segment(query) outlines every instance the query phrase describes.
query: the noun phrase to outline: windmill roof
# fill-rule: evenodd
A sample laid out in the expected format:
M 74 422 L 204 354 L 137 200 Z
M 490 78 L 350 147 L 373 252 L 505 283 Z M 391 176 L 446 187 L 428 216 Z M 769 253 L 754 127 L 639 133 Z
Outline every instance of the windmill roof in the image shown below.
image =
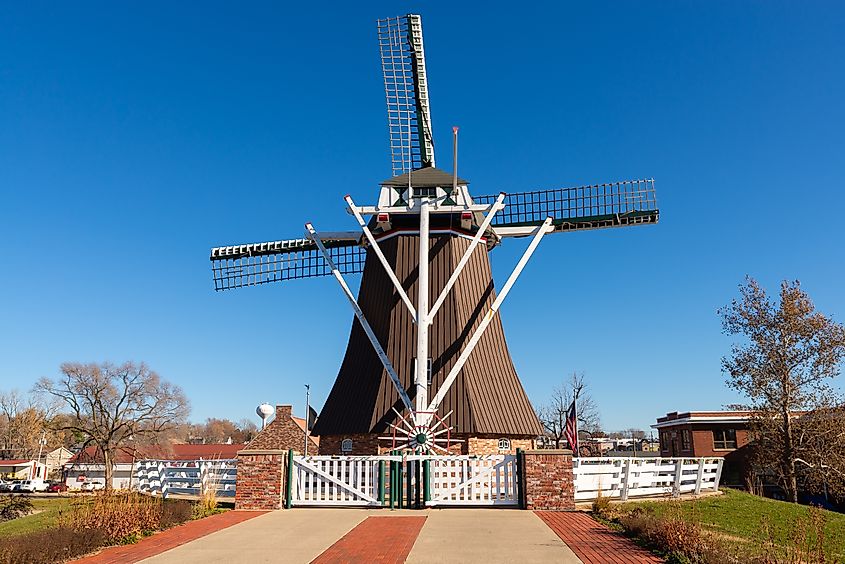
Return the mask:
M 427 167 L 411 171 L 411 182 L 412 186 L 421 188 L 432 187 L 447 187 L 452 185 L 453 181 L 453 174 L 434 167 Z M 380 182 L 381 186 L 408 186 L 408 172 Z M 458 177 L 458 185 L 468 185 L 469 182 Z

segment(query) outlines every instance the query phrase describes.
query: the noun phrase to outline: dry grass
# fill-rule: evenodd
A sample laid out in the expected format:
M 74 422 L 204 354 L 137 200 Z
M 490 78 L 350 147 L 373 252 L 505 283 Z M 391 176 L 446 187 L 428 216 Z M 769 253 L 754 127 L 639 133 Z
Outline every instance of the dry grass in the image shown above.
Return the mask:
M 151 533 L 159 528 L 162 515 L 162 500 L 143 495 L 135 492 L 125 493 L 103 493 L 95 495 L 92 499 L 79 500 L 58 518 L 60 526 L 79 531 L 86 530 L 101 530 L 110 543 L 130 542 L 139 536 Z

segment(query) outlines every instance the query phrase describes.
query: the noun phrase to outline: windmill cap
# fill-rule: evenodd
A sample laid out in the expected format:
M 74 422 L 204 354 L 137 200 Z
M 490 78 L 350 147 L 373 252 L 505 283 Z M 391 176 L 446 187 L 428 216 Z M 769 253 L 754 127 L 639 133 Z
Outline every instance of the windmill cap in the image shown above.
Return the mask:
M 413 187 L 425 188 L 432 187 L 451 187 L 453 182 L 453 174 L 434 167 L 426 167 L 412 171 L 410 180 Z M 380 186 L 388 186 L 407 187 L 409 182 L 408 173 L 405 173 L 380 182 Z M 457 182 L 460 185 L 468 185 L 469 181 L 459 178 Z

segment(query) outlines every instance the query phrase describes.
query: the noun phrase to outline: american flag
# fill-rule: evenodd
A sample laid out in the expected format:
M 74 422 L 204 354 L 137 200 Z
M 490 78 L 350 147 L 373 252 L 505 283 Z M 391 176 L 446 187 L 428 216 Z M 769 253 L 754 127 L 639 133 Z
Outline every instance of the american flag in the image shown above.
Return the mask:
M 572 451 L 577 453 L 578 445 L 576 407 L 575 400 L 573 400 L 566 414 L 565 435 Z

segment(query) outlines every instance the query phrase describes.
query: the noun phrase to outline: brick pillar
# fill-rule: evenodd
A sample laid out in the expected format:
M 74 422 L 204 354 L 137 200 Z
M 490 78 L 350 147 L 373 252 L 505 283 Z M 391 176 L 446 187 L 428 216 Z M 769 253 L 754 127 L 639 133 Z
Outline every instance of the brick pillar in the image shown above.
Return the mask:
M 283 450 L 244 450 L 237 453 L 237 462 L 235 509 L 254 510 L 273 510 L 282 508 L 284 492 L 284 481 L 287 451 Z
M 572 461 L 572 452 L 568 450 L 528 450 L 523 453 L 523 488 L 527 510 L 574 510 L 574 479 Z

